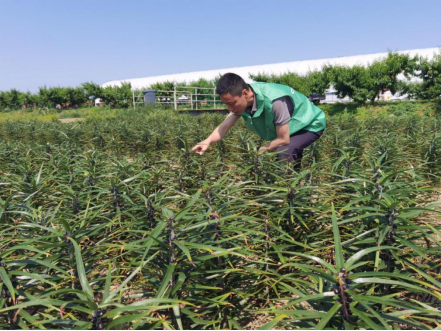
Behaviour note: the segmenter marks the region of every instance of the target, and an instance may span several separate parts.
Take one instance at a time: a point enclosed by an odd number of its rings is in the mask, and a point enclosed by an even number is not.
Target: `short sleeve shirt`
[[[291,118],[294,110],[294,106],[291,98],[287,96],[273,100],[272,109],[274,114],[274,118],[273,122],[275,126],[280,126],[287,123]],[[252,115],[256,112],[257,108],[256,98],[254,98],[254,102],[252,106],[245,109],[245,111]],[[240,117],[240,115],[233,114],[236,116]]]

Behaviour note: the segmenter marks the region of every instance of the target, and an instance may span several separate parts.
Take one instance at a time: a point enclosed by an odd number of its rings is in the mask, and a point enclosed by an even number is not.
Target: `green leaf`
[[[315,327],[316,330],[323,330],[331,319],[337,312],[340,309],[341,305],[341,304],[337,302],[334,305],[326,314]]]
[[[172,291],[171,291],[170,295],[172,298],[183,285],[185,281],[186,277],[185,273],[181,272],[179,272],[178,275],[178,279],[173,287]],[[212,288],[215,289],[220,289],[218,288]]]
[[[175,216],[175,220],[177,221],[183,218],[191,209],[191,208],[196,202],[199,198],[201,194],[202,190],[200,188],[192,197],[184,209]]]
[[[14,303],[15,303],[15,290],[12,284],[4,267],[0,267],[0,276],[7,288],[11,295],[11,297]]]
[[[361,257],[373,252],[377,251],[382,250],[392,249],[399,250],[398,248],[391,246],[378,246],[380,247],[375,247],[367,248],[357,252],[357,253],[350,257],[346,262],[345,267],[347,271],[351,270],[352,265],[358,261]]]
[[[28,307],[37,306],[41,306],[52,307],[56,309],[55,307],[61,307],[65,302],[60,300],[50,299],[42,299],[36,298],[38,299],[33,299],[29,301],[24,302],[17,305],[12,306],[1,309],[0,308],[0,313],[12,310],[15,310]]]
[[[149,262],[158,254],[159,254],[159,251],[158,251],[146,260],[142,262],[141,266],[138,266],[122,283],[114,290],[109,294],[105,300],[102,301],[105,303],[107,303],[128,284],[135,275],[141,270],[143,266]]]
[[[306,254],[293,252],[285,251],[281,251],[279,252],[281,253],[297,256],[299,256],[312,260],[321,264],[327,268],[330,271],[334,273],[338,272],[337,271],[336,268],[327,262],[320,258],[315,256]],[[274,252],[277,253],[278,253],[279,251]]]
[[[186,246],[182,243],[176,240],[175,239],[174,244],[182,250],[187,257],[191,264],[194,265],[193,261],[191,257],[190,252]]]
[[[132,181],[142,175],[142,173],[140,173],[132,177],[126,179],[122,181],[122,183],[126,184]]]
[[[387,284],[399,286],[403,287],[407,289],[411,289],[415,290],[416,293],[421,292],[428,293],[432,295],[438,297],[436,298],[441,299],[441,294],[438,293],[433,291],[426,290],[425,288],[404,282],[374,277],[370,278],[358,278],[353,280],[354,283],[361,284],[371,283],[376,284]]]
[[[76,262],[76,266],[78,275],[83,291],[90,295],[91,299],[93,296],[93,292],[91,287],[87,279],[80,248],[77,243],[73,238],[69,237],[68,238],[72,243],[74,247]]]
[[[42,330],[46,330],[46,329],[43,325],[43,324],[36,320],[34,317],[24,310],[20,309],[18,312],[18,316],[19,315],[33,326],[35,326],[39,329]],[[30,327],[26,327],[27,329]]]
[[[124,312],[134,311],[166,309],[171,308],[176,305],[182,304],[187,305],[195,306],[189,302],[181,300],[165,299],[147,299],[145,300],[141,300],[125,306],[113,309],[104,315],[112,318],[119,315]],[[115,304],[111,303],[110,306],[112,306]]]
[[[124,316],[118,317],[114,319],[107,325],[107,329],[111,329],[116,326],[119,325],[137,321],[138,320],[142,320],[140,319],[151,321],[153,322],[159,320],[156,318],[152,318],[151,315],[152,313],[149,311],[146,312],[138,314],[130,314],[126,316]],[[118,329],[123,329],[121,328],[115,328]]]
[[[332,223],[334,239],[335,255],[337,270],[340,270],[344,265],[344,259],[342,251],[342,247],[340,238],[340,234],[338,225],[335,210],[334,205],[333,203],[331,208],[332,212]]]
[[[270,322],[267,323],[260,327],[258,330],[271,330],[275,326],[282,320],[290,317],[287,315],[279,315]]]
[[[109,262],[107,272],[105,285],[104,290],[103,298],[102,302],[105,303],[110,294],[111,278],[112,270],[111,265]]]
[[[55,288],[59,287],[57,286],[60,286],[55,283],[50,281],[39,275],[34,273],[30,273],[22,271],[10,271],[9,274],[11,275],[20,276],[24,276],[28,279],[33,280],[37,280],[43,283],[46,283],[50,285]]]
[[[351,310],[354,315],[360,317],[360,319],[364,321],[372,330],[382,330],[383,328],[383,326],[376,323],[369,317],[369,315],[364,312],[363,312],[352,307]]]
[[[167,269],[167,271],[163,278],[161,285],[159,288],[155,297],[159,299],[165,298],[164,297],[165,293],[170,284],[170,281],[173,276],[175,267],[175,264],[170,264]]]
[[[173,306],[173,313],[177,323],[180,330],[184,330],[181,318],[181,315],[179,305],[175,305],[177,306]]]

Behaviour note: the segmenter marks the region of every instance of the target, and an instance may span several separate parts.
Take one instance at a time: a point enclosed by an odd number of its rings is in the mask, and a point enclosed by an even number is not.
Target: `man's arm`
[[[288,122],[284,124],[279,126],[276,126],[277,138],[273,140],[269,143],[259,149],[259,154],[263,154],[267,151],[273,151],[277,149],[278,147],[288,145],[290,141],[289,126]]]
[[[231,112],[220,125],[215,129],[213,131],[208,138],[201,142],[197,144],[192,148],[191,152],[195,152],[200,155],[203,155],[210,145],[223,139],[229,130],[233,127],[240,117],[236,116]]]
[[[267,145],[263,146],[259,149],[259,153],[262,154],[266,152],[267,150],[272,151],[276,150],[280,146],[288,145],[290,141],[290,132],[288,123],[290,120],[294,110],[294,106],[292,101],[290,97],[282,97],[273,101],[272,108],[274,115],[274,120],[273,120],[277,134],[277,138],[272,141]]]

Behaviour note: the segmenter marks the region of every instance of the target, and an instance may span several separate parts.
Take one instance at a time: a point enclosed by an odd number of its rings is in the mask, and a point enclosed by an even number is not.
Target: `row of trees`
[[[7,110],[43,108],[53,108],[60,104],[61,108],[82,106],[94,103],[95,98],[100,98],[106,103],[121,108],[128,107],[131,103],[132,98],[131,83],[124,83],[120,86],[109,86],[104,88],[97,84],[90,82],[86,82],[75,88],[69,87],[40,87],[38,92],[33,94],[29,92],[21,92],[15,89],[7,91],[0,91],[0,110]]]
[[[369,100],[372,104],[377,100],[381,91],[389,90],[393,93],[407,94],[411,99],[438,99],[441,94],[441,52],[434,55],[432,59],[416,56],[412,57],[407,54],[401,54],[390,52],[386,58],[377,60],[366,66],[359,65],[349,66],[325,64],[320,71],[312,71],[305,75],[300,75],[294,72],[287,72],[281,75],[260,73],[249,77],[256,81],[281,83],[287,85],[308,96],[312,93],[324,94],[326,90],[333,86],[338,98],[349,97],[361,105]],[[27,108],[52,108],[59,104],[63,107],[69,107],[80,106],[93,103],[93,99],[98,98],[103,99],[105,103],[121,108],[129,107],[132,103],[131,83],[124,83],[120,86],[109,86],[104,88],[92,82],[86,82],[75,88],[69,87],[41,87],[37,93],[21,92],[15,89],[8,91],[0,91],[0,110],[8,110],[21,109],[23,105]],[[157,83],[147,88],[172,91],[175,85],[191,87],[215,87],[219,77],[212,80],[200,79],[189,84],[183,83],[167,82]],[[171,93],[159,93],[159,96],[171,96]],[[405,79],[400,80],[401,74]]]
[[[361,105],[369,100],[372,104],[377,100],[381,91],[390,90],[392,94],[406,94],[413,99],[438,99],[441,95],[441,53],[435,55],[432,59],[416,56],[412,57],[407,54],[400,54],[390,52],[387,57],[373,62],[366,66],[358,65],[350,66],[336,65],[324,65],[321,71],[313,71],[304,76],[291,72],[280,75],[268,75],[264,73],[250,76],[254,81],[273,82],[288,85],[306,95],[313,93],[323,94],[332,86],[335,90],[338,98],[349,97]],[[399,79],[402,74],[403,79]]]
[[[410,99],[430,100],[437,99],[441,96],[441,52],[430,59],[418,56],[411,57],[407,54],[389,52],[387,57],[377,60],[366,66],[358,65],[350,66],[325,64],[320,71],[311,71],[305,75],[301,75],[294,72],[287,72],[281,75],[261,73],[249,75],[254,81],[279,83],[287,85],[308,96],[312,93],[324,94],[331,86],[335,89],[337,97],[342,99],[348,97],[352,99],[359,104],[363,104],[367,102],[375,103],[382,91],[390,90],[392,94],[408,95]],[[215,87],[220,77],[210,81],[203,79],[187,84],[183,83],[177,85],[193,87]],[[175,82],[164,82],[155,84],[150,87],[159,90],[173,90]]]
[[[37,93],[26,92],[22,92],[16,89],[12,89],[8,91],[0,91],[0,111],[16,110],[24,108],[26,109],[45,108],[55,108],[57,104],[64,108],[88,105],[92,105],[97,97],[101,99],[107,104],[119,108],[126,108],[133,105],[132,102],[133,98],[131,84],[123,82],[121,86],[111,86],[103,87],[92,82],[86,82],[75,88],[69,87],[40,87]],[[190,83],[180,83],[179,86],[198,87],[214,87],[220,77],[214,80],[207,80],[203,79]],[[152,89],[173,91],[175,82],[164,82],[162,83],[157,83],[152,86],[147,87]],[[158,96],[170,96],[174,93],[158,93]],[[142,96],[142,89],[136,92],[138,96]]]

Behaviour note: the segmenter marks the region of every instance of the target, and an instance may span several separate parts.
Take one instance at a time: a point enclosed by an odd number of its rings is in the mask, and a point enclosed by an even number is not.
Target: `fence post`
[[[197,105],[198,101],[197,92],[197,86],[195,89],[195,97],[196,101],[195,99],[196,106],[196,110],[198,110],[198,103]]]
[[[176,90],[176,85],[174,85],[174,95],[173,93],[174,97],[174,108],[176,112],[177,109],[177,105]]]
[[[134,91],[132,91],[133,97],[133,108],[135,111],[135,96]]]

